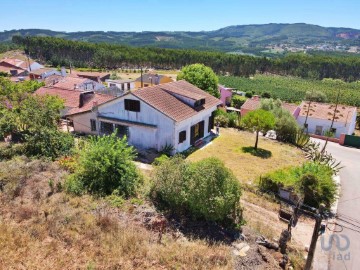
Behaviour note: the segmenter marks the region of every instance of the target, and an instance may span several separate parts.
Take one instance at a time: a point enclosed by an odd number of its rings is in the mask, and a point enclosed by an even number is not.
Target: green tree
[[[115,133],[107,136],[91,136],[83,148],[79,151],[78,166],[77,170],[68,180],[67,185],[69,191],[73,191],[74,187],[78,188],[82,188],[86,191],[103,196],[104,195],[109,195],[115,192],[121,196],[128,197],[134,195],[139,185],[142,181],[142,177],[133,161],[136,156],[134,148],[128,145],[126,138],[119,139]]]
[[[234,95],[231,100],[231,106],[232,106],[236,108],[240,109],[240,107],[244,104],[247,99],[246,97],[237,95]]]
[[[258,109],[250,112],[245,115],[242,119],[243,124],[247,129],[252,131],[256,133],[256,139],[254,149],[257,150],[258,144],[258,138],[259,132],[266,132],[274,127],[275,123],[275,118],[274,114],[268,111],[266,111],[262,109]]]
[[[308,101],[314,102],[318,102],[322,103],[326,102],[327,98],[325,94],[323,92],[319,91],[307,91],[305,95],[305,99]]]
[[[218,90],[218,78],[211,68],[206,66],[202,64],[194,64],[183,67],[177,77],[177,80],[181,80],[183,79],[216,97],[220,97],[220,94]]]
[[[277,99],[276,100],[270,99],[262,99],[261,102],[260,108],[273,113],[276,119],[274,130],[276,131],[277,140],[285,142],[295,143],[295,141],[298,129],[298,125],[295,119],[291,113],[287,110],[283,108],[281,100]]]

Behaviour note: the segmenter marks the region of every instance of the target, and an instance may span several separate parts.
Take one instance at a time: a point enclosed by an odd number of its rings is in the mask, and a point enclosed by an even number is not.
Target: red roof
[[[73,90],[75,89],[75,85],[80,85],[87,81],[89,79],[77,77],[69,76],[62,78],[58,83],[56,83],[53,87],[62,89]]]
[[[85,104],[81,107],[79,107],[80,103],[80,96],[84,91],[73,90],[54,88],[45,87],[41,87],[34,93],[37,95],[50,95],[57,96],[64,100],[65,107],[69,109],[65,115],[71,115],[85,112],[90,111],[93,107],[95,101],[99,105],[108,101],[114,99],[114,97],[108,95],[100,94],[92,92],[92,97],[86,100]]]
[[[328,120],[332,121],[335,109],[335,104],[319,103],[315,102],[311,102],[308,118],[314,118]],[[347,106],[339,104],[336,111],[335,118],[335,122],[346,122],[351,120],[353,116],[354,113],[356,113],[356,107]],[[309,106],[309,102],[307,101],[303,101],[300,106],[301,110],[299,116],[304,116],[306,117],[308,110]]]
[[[23,69],[27,69],[28,67],[28,62],[25,62],[25,61],[13,58],[4,58],[6,59],[2,59],[0,62],[3,62],[13,66],[16,67]],[[30,63],[33,63],[33,61],[30,61]]]
[[[182,121],[197,114],[198,112],[221,104],[221,101],[206,92],[183,80],[180,81],[172,82],[140,89],[132,92],[132,94],[164,114],[174,120],[178,122]],[[196,109],[175,97],[172,93],[186,97],[189,97],[196,100],[205,98],[205,104],[198,109]]]

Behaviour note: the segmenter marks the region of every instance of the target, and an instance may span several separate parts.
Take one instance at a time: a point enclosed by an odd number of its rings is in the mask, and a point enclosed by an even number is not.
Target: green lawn
[[[190,155],[188,159],[193,161],[197,161],[209,157],[217,157],[223,161],[227,167],[231,169],[239,180],[243,183],[252,183],[260,176],[270,171],[289,166],[302,164],[305,160],[303,153],[298,149],[292,146],[264,138],[259,138],[259,143],[258,147],[271,152],[271,156],[266,156],[266,159],[262,156],[257,156],[248,151],[243,151],[248,147],[254,145],[255,139],[255,135],[251,133],[243,131],[238,131],[234,129],[227,129],[221,128],[219,137],[215,139],[208,145],[203,148],[198,150]]]

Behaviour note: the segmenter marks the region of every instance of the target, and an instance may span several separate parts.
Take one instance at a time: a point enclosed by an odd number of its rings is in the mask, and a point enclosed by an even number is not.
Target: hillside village
[[[0,142],[0,197],[2,205],[0,224],[5,234],[0,244],[9,256],[0,258],[2,265],[33,267],[45,261],[47,266],[56,261],[56,269],[72,266],[104,269],[109,265],[115,269],[169,269],[175,261],[183,269],[303,269],[309,262],[309,255],[316,246],[312,241],[313,228],[317,226],[320,208],[323,222],[334,222],[338,200],[340,162],[332,154],[333,149],[360,148],[360,137],[355,136],[358,120],[356,107],[335,103],[327,103],[322,94],[315,91],[300,103],[290,103],[273,98],[267,93],[258,94],[218,84],[217,78],[205,88],[191,79],[192,69],[202,76],[217,76],[207,66],[197,64],[186,67],[169,75],[160,70],[136,70],[136,73],[113,71],[86,71],[62,67],[56,69],[19,54],[19,59],[6,57],[0,61],[2,91],[2,131],[4,142]],[[318,268],[327,262],[318,242],[315,257],[310,261]],[[32,260],[27,259],[27,242],[38,247],[46,247],[48,255],[44,256],[32,250]],[[21,243],[11,236],[16,230],[21,230]],[[25,251],[15,252],[7,243]],[[321,227],[326,235],[332,232]],[[13,224],[9,228],[3,222]]]

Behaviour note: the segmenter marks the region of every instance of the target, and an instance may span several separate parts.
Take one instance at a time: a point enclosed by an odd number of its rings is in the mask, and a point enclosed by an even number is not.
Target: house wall
[[[126,124],[129,128],[129,143],[140,148],[153,148],[159,151],[166,144],[173,144],[174,140],[174,121],[155,109],[131,94],[129,94],[113,101],[102,105],[98,107],[99,115],[133,122],[156,126],[156,128],[131,124],[132,123]],[[125,110],[125,99],[140,100],[140,112],[134,112]]]
[[[295,111],[294,111],[292,115],[293,115],[296,120],[299,116],[301,109],[300,107],[297,107]]]
[[[308,132],[312,134],[315,134],[316,126],[322,126],[322,134],[320,135],[324,135],[325,131],[329,130],[331,125],[331,121],[330,120],[320,119],[309,117],[308,118],[307,122],[308,126]],[[335,138],[340,138],[341,133],[348,134],[352,134],[353,130],[352,127],[353,125],[351,121],[356,121],[353,119],[349,119],[349,123],[342,122],[338,122],[334,121],[333,128],[336,128]],[[303,127],[305,122],[306,116],[299,116],[297,120],[298,124],[302,127]]]
[[[177,152],[181,152],[186,150],[187,149],[191,146],[190,142],[191,130],[191,126],[192,126],[204,120],[204,137],[208,136],[210,134],[208,131],[209,118],[212,114],[212,112],[216,110],[217,106],[215,106],[211,108],[203,111],[194,116],[176,124],[175,131],[175,139],[173,143],[174,147]],[[183,142],[179,144],[179,133],[184,130],[186,130],[186,140]]]
[[[92,80],[89,79],[87,80],[83,83],[79,85],[78,84],[78,88],[85,90],[99,90],[105,88],[105,86],[101,83],[96,82]]]
[[[135,87],[135,83],[133,82],[129,82],[130,84],[130,88],[128,88],[128,83],[119,83],[111,82],[107,82],[107,86],[110,87],[110,83],[111,85],[115,84],[116,87],[120,89],[123,89],[122,86],[123,84],[124,86],[124,88],[125,91],[134,89]]]
[[[93,112],[86,112],[88,113],[83,113],[71,116],[67,118],[73,121],[74,128],[74,132],[78,133],[82,133],[94,135],[97,135],[100,129],[100,125],[98,120],[97,123],[97,130],[95,131],[91,131],[91,128],[90,119],[94,119],[97,120],[97,113]]]
[[[223,105],[226,105],[226,100],[227,98],[231,98],[232,96],[232,91],[221,86],[219,86],[220,96],[220,100],[222,101]]]

